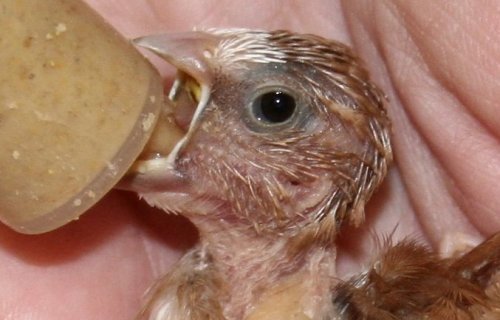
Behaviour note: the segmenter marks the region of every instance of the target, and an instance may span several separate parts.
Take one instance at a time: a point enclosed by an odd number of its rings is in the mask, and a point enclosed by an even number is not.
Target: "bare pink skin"
[[[394,240],[410,234],[436,247],[448,233],[461,233],[480,240],[500,229],[500,114],[498,106],[500,99],[500,10],[495,0],[465,2],[405,1],[336,0],[294,1],[238,1],[86,0],[125,36],[132,37],[154,33],[189,30],[195,27],[244,27],[264,29],[283,28],[313,33],[350,43],[367,63],[374,79],[387,93],[391,101],[389,110],[393,123],[396,161],[386,182],[368,206],[368,221],[362,229],[345,231],[340,240],[339,273],[350,274],[360,270],[370,251],[372,233],[386,235],[394,231]],[[131,319],[139,308],[142,292],[160,275],[195,241],[195,232],[185,220],[163,214],[142,204],[133,194],[114,191],[78,221],[50,234],[39,236],[21,236],[0,225],[0,319]],[[167,79],[172,77],[173,69],[158,64]]]

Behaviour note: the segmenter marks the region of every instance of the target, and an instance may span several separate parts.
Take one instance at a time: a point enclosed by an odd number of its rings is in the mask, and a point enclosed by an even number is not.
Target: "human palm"
[[[499,100],[500,48],[500,8],[495,1],[468,2],[404,1],[336,0],[296,1],[242,1],[88,0],[105,18],[127,37],[156,33],[189,30],[195,27],[244,27],[266,29],[286,29],[317,34],[351,44],[366,62],[374,80],[384,89],[390,99],[389,112],[393,122],[393,140],[396,160],[386,182],[368,206],[368,220],[363,228],[344,230],[340,240],[339,272],[344,275],[356,272],[371,253],[372,234],[385,235],[392,233],[395,240],[408,235],[427,241],[437,249],[442,239],[462,234],[478,240],[500,229],[500,216],[496,212],[500,205],[499,189],[496,185],[500,178],[500,114],[496,107]],[[139,308],[141,295],[154,280],[166,271],[182,252],[195,242],[195,231],[185,220],[150,209],[129,193],[113,192],[79,220],[55,232],[39,236],[18,235],[4,227],[0,227],[0,273],[2,277],[0,319],[131,319]],[[172,70],[160,64],[160,68],[167,79],[172,77]]]

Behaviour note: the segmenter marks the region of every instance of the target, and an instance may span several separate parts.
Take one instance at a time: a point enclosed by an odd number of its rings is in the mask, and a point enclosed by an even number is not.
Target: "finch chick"
[[[367,72],[348,47],[340,43],[312,35],[297,34],[286,31],[265,32],[245,30],[209,30],[182,34],[152,36],[139,39],[135,43],[154,51],[179,69],[178,77],[169,95],[167,112],[185,133],[170,154],[143,160],[142,168],[129,183],[147,202],[168,212],[185,215],[199,229],[200,243],[180,260],[174,269],[152,288],[139,319],[232,320],[299,319],[304,320],[359,319],[379,319],[371,313],[355,311],[387,294],[383,290],[371,296],[364,292],[370,283],[379,284],[370,271],[354,280],[339,284],[335,272],[336,249],[334,239],[344,224],[358,225],[364,221],[364,205],[385,176],[392,154],[389,138],[389,124],[382,93],[371,83]],[[385,251],[379,264],[401,266],[393,261],[398,254],[407,259],[413,259],[407,244],[403,243]],[[413,245],[416,253],[425,250]]]
[[[391,154],[389,139],[389,121],[385,112],[383,94],[368,80],[368,74],[349,48],[339,43],[311,35],[301,35],[285,31],[265,32],[245,30],[211,30],[177,35],[152,36],[136,40],[137,44],[153,50],[180,70],[169,97],[172,116],[186,132],[172,152],[165,158],[149,160],[145,170],[137,175],[132,183],[148,203],[169,212],[181,214],[189,218],[199,230],[200,243],[178,263],[175,269],[152,289],[142,318],[149,319],[324,319],[333,309],[331,290],[335,269],[335,235],[344,223],[359,224],[363,221],[365,203],[384,177]]]

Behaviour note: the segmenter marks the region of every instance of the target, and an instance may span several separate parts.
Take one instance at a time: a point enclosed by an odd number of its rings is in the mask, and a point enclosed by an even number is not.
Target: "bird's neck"
[[[220,300],[227,319],[263,320],[268,319],[296,319],[311,320],[320,319],[322,313],[327,311],[324,306],[330,306],[328,302],[332,279],[335,277],[335,264],[336,252],[333,246],[329,248],[312,244],[309,250],[294,255],[290,249],[290,239],[284,236],[257,236],[253,230],[242,231],[230,227],[213,230],[200,230],[200,237],[203,245],[213,258],[213,262],[225,288],[225,297]]]

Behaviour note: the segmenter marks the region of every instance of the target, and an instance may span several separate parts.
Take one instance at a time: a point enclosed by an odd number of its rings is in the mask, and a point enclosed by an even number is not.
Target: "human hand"
[[[243,27],[267,29],[284,28],[302,32],[310,32],[352,44],[359,55],[366,61],[374,79],[390,97],[389,112],[393,120],[396,161],[387,181],[368,206],[368,223],[359,230],[344,231],[340,244],[339,272],[344,273],[359,270],[359,262],[367,258],[371,241],[369,231],[379,234],[389,234],[397,226],[394,239],[409,235],[417,236],[436,246],[446,233],[463,233],[479,239],[500,229],[496,211],[500,205],[496,196],[496,183],[500,170],[497,163],[499,149],[496,143],[500,119],[496,114],[497,76],[500,72],[497,27],[500,20],[494,3],[438,4],[432,1],[332,1],[288,2],[255,1],[250,4],[237,1],[186,1],[180,2],[129,0],[87,1],[127,37],[164,32],[189,30],[194,27]],[[3,226],[0,231],[0,267],[4,286],[0,292],[2,304],[0,316],[7,319],[35,318],[40,319],[131,319],[139,307],[140,294],[194,241],[194,232],[184,220],[162,214],[137,201],[132,194],[114,192],[78,221],[52,233],[40,236],[17,235]],[[161,66],[166,78],[171,77],[171,71]]]

